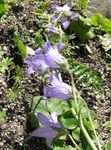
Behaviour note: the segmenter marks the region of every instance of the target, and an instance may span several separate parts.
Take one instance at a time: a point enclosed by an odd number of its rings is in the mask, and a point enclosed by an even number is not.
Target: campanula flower
[[[44,137],[46,140],[47,145],[50,146],[51,146],[51,144],[54,139],[55,138],[56,138],[59,133],[55,130],[54,129],[53,127],[58,128],[60,128],[60,122],[59,124],[58,120],[57,116],[58,118],[57,112],[53,112],[52,114],[51,112],[50,118],[47,117],[41,113],[37,113],[37,118],[40,123],[40,124],[43,126],[39,128],[32,132],[32,136],[37,137]]]
[[[67,29],[68,28],[70,24],[68,20],[67,21],[67,17],[63,17],[61,20],[61,23],[64,29]]]
[[[64,12],[68,11],[66,12],[70,11],[71,5],[69,1],[68,3],[63,6],[53,5],[52,8],[56,13],[60,13],[62,11],[66,11]]]
[[[47,42],[44,44],[45,58],[46,64],[51,68],[59,68],[61,64],[64,64],[64,61],[63,57],[60,53],[60,51],[64,45],[63,43],[59,43],[55,46],[53,46],[49,43],[51,42]]]
[[[26,70],[26,74],[29,75],[35,73],[33,72],[38,72],[42,74],[46,73],[45,72],[48,68],[48,66],[45,61],[45,56],[41,53],[42,49],[40,48],[39,48],[35,51],[35,55],[33,56],[28,57],[25,59],[25,63],[28,64],[29,68]]]
[[[69,1],[67,4],[63,6],[53,5],[52,8],[55,13],[53,17],[52,18],[52,23],[56,24],[56,22],[61,23],[64,29],[67,29],[69,27],[70,23],[69,23],[71,18],[71,20],[76,20],[78,18],[78,14],[72,11],[71,10],[71,5]]]
[[[49,80],[51,84],[51,85],[44,88],[44,94],[46,97],[55,98],[61,99],[64,100],[71,98],[72,94],[70,93],[72,93],[71,89],[71,85],[70,87],[67,83],[64,83],[61,79],[60,74],[57,74],[51,73],[49,79]]]

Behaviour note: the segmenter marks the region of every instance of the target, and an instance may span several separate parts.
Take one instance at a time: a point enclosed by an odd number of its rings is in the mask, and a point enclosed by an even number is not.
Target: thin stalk
[[[68,135],[70,139],[74,145],[77,149],[77,150],[81,150],[80,149],[74,140],[72,136],[68,133]]]
[[[61,12],[58,17],[55,23],[54,24],[55,27],[58,21],[61,17],[63,13],[64,12]]]
[[[102,150],[101,147],[101,143],[100,145],[99,139],[96,133],[92,120],[90,114],[88,110],[87,105],[86,106],[87,112],[90,122],[92,126],[95,137],[98,145],[98,149],[101,150]]]
[[[93,150],[97,150],[96,146],[95,145],[87,132],[87,131],[84,126],[83,123],[81,115],[79,115],[80,125],[81,130],[83,133],[89,144],[92,149]]]

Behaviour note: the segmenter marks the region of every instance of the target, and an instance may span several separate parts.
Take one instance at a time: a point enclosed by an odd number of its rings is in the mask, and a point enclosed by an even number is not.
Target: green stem
[[[72,136],[68,133],[68,135],[70,139],[74,145],[77,149],[77,150],[81,150],[80,149],[74,140]]]
[[[64,12],[61,12],[58,17],[55,23],[54,24],[55,27],[58,21],[61,17],[63,13]]]
[[[99,139],[96,133],[92,120],[90,114],[88,110],[87,105],[86,106],[87,112],[90,122],[92,126],[95,137],[98,145],[98,149],[101,150],[102,150],[101,147],[101,143],[100,145]]]
[[[95,145],[87,132],[87,131],[84,126],[83,123],[81,115],[81,114],[80,112],[79,118],[80,122],[80,126],[81,130],[83,133],[89,144],[92,149],[93,150],[97,150],[96,146]]]

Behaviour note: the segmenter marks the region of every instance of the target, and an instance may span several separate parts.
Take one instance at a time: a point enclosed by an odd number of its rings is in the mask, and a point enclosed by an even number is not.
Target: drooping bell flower
[[[51,112],[50,118],[47,117],[41,113],[37,113],[37,118],[40,123],[40,124],[43,126],[39,128],[32,132],[32,136],[37,137],[44,137],[46,140],[47,145],[50,147],[52,143],[52,141],[56,138],[59,133],[55,130],[54,131],[54,127],[56,128],[60,128],[60,123],[58,121],[58,117],[57,112],[53,112],[52,114]]]
[[[41,50],[43,49],[39,48],[35,51],[35,55],[33,56],[28,57],[25,59],[25,63],[28,64],[29,67],[28,68],[26,71],[27,76],[28,75],[32,74],[36,72],[39,72],[40,74],[44,74],[47,69],[49,68],[45,61],[45,57],[44,54],[42,54]]]
[[[60,51],[64,45],[63,43],[59,43],[55,46],[53,46],[49,43],[51,42],[47,42],[44,44],[45,58],[46,64],[51,68],[59,68],[61,64],[64,64],[64,61],[63,57],[60,53]]]
[[[71,86],[70,86],[66,83],[64,83],[61,79],[60,74],[56,73],[55,75],[55,73],[51,73],[49,79],[51,85],[44,88],[44,96],[51,98],[57,98],[62,100],[66,100],[71,98],[72,96],[72,90]]]
[[[69,27],[70,23],[70,18],[72,20],[76,20],[78,18],[78,14],[72,11],[71,10],[71,5],[69,1],[68,3],[63,6],[53,5],[52,8],[55,14],[54,15],[52,19],[52,23],[54,23],[55,25],[56,22],[61,23],[64,29],[67,29]]]

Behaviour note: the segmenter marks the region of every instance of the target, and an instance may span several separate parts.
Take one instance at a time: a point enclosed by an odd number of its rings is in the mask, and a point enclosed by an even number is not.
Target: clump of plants
[[[27,76],[38,72],[44,82],[49,84],[44,86],[43,91],[43,95],[34,97],[30,105],[32,112],[31,116],[35,118],[38,117],[36,122],[34,118],[33,127],[38,128],[33,131],[31,135],[35,137],[41,137],[45,138],[48,146],[55,150],[69,149],[88,150],[98,150],[107,149],[111,145],[108,143],[102,145],[97,129],[99,128],[96,117],[95,112],[88,107],[86,101],[82,98],[80,93],[78,90],[74,81],[75,77],[81,77],[81,82],[93,85],[98,92],[102,89],[103,85],[101,77],[86,67],[78,63],[72,56],[68,57],[65,52],[71,52],[71,50],[77,48],[76,43],[77,38],[78,40],[79,46],[84,43],[89,39],[96,37],[96,33],[98,30],[96,20],[96,15],[89,18],[82,15],[78,13],[77,8],[86,8],[86,2],[82,6],[82,1],[77,5],[76,12],[72,10],[71,5],[75,5],[73,2],[69,2],[63,6],[54,5],[48,7],[48,1],[41,3],[35,12],[39,19],[39,23],[40,29],[36,35],[38,42],[38,47],[35,51],[33,55],[29,55],[25,58],[25,62],[28,66],[26,72]],[[67,74],[68,82],[64,82],[62,78],[63,72]],[[98,29],[106,32],[105,26]],[[50,14],[48,8],[50,8]]]

